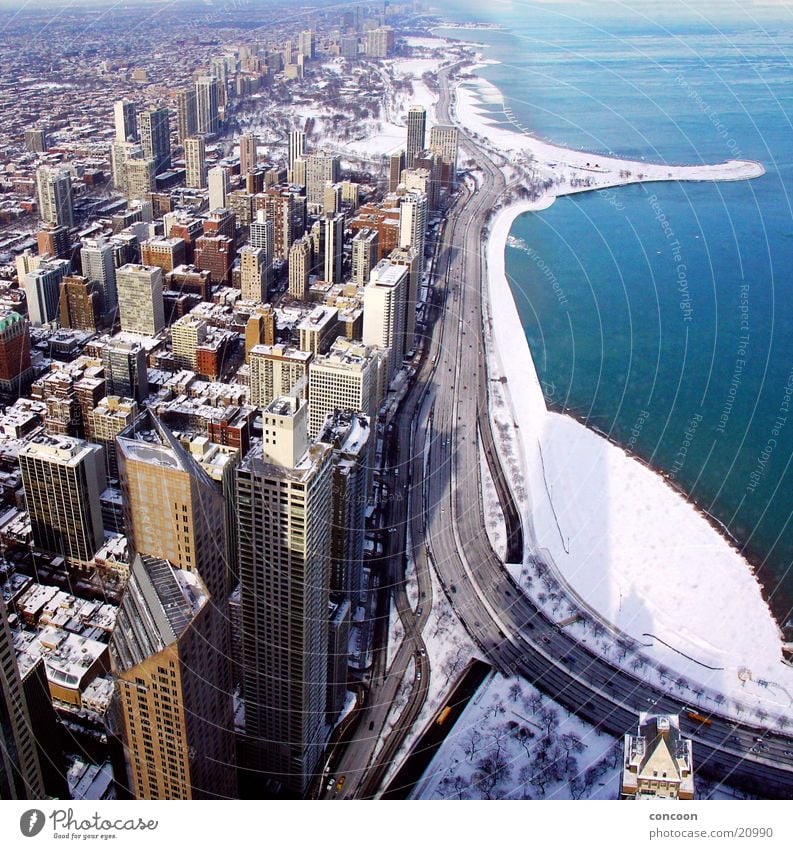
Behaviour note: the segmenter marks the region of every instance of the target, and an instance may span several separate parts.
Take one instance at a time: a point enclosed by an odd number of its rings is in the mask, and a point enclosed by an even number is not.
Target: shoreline
[[[658,636],[651,652],[643,652],[677,673],[694,677],[693,667],[680,660],[679,653],[688,651],[720,669],[706,677],[705,686],[751,705],[755,698],[765,702],[762,693],[735,684],[743,669],[754,670],[757,682],[770,679],[773,686],[793,685],[793,670],[783,661],[784,634],[767,601],[756,571],[716,520],[692,502],[657,469],[567,412],[556,412],[547,406],[512,288],[506,276],[506,240],[517,216],[546,209],[555,198],[537,201],[509,203],[496,213],[486,240],[487,273],[485,346],[490,381],[496,379],[490,372],[501,372],[508,416],[515,423],[508,439],[512,447],[496,442],[507,472],[511,488],[522,490],[522,497],[516,497],[528,539],[535,551],[544,552],[561,579],[597,616],[640,643],[642,630]],[[578,464],[570,474],[587,476],[587,469],[608,469],[602,483],[605,501],[622,486],[625,469],[634,477],[632,487],[643,496],[644,521],[650,538],[665,517],[665,505],[674,502],[684,521],[677,529],[680,538],[660,557],[648,549],[645,570],[636,572],[646,584],[647,602],[652,603],[662,583],[672,576],[664,570],[674,558],[674,544],[684,551],[690,538],[694,558],[702,554],[698,566],[725,572],[721,583],[716,576],[677,574],[681,586],[690,588],[689,596],[698,595],[689,585],[707,584],[703,597],[711,601],[703,617],[741,619],[741,628],[703,626],[702,622],[660,620],[651,606],[648,615],[653,627],[627,629],[613,612],[615,588],[620,594],[621,613],[623,591],[636,592],[635,575],[627,578],[618,561],[623,553],[620,549],[599,551],[595,540],[590,550],[569,553],[579,543],[562,532],[576,533],[569,516],[557,517],[556,512],[566,500],[564,460],[553,442],[578,443]],[[533,466],[549,463],[553,486],[549,487]],[[656,644],[662,637],[675,643],[670,653]],[[606,511],[605,516],[615,525],[622,524],[622,515]],[[494,403],[491,399],[490,416],[497,429]],[[684,572],[684,559],[678,550],[679,572]],[[599,567],[598,582],[593,585],[592,572]],[[556,526],[550,528],[548,506]],[[558,490],[564,490],[565,499],[559,499]],[[784,706],[773,700],[777,711]],[[587,532],[587,516],[581,526]]]

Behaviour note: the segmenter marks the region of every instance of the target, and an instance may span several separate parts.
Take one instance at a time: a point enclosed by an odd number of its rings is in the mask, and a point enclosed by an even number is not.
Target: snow
[[[574,798],[615,799],[619,796],[622,743],[590,726],[544,697],[530,684],[520,679],[508,679],[494,672],[481,686],[452,728],[415,790],[412,798],[429,799],[461,798],[466,799],[502,798],[509,799],[570,799]]]
[[[486,530],[491,546],[498,557],[503,560],[506,554],[506,529],[504,517],[493,480],[482,448],[481,439],[479,437],[480,475],[482,487],[483,510]]]
[[[714,709],[742,715],[741,711],[766,709],[777,715],[793,702],[793,669],[783,663],[781,635],[749,565],[696,509],[658,474],[570,417],[547,411],[526,338],[504,272],[504,247],[513,219],[522,212],[548,204],[547,196],[539,204],[519,203],[500,211],[492,225],[487,249],[490,326],[488,349],[494,428],[500,452],[527,529],[528,548],[551,569],[543,577],[529,558],[518,572],[525,589],[562,616],[583,609],[593,619],[615,624],[634,641],[630,651],[622,651],[614,660],[631,664],[632,671],[671,689],[673,679],[682,698],[712,699]],[[571,627],[595,649],[607,655],[614,653],[614,641],[592,634],[591,625],[579,622]],[[576,607],[565,603],[559,582],[577,597]],[[496,382],[503,374],[506,384]]]
[[[392,598],[390,604],[389,624],[388,641],[386,655],[386,669],[390,668],[394,658],[405,635],[405,630],[398,612]]]

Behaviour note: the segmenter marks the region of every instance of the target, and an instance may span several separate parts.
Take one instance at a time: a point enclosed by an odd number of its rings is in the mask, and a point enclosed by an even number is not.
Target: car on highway
[[[346,780],[346,776],[343,775],[337,780],[336,785],[336,791],[338,792],[342,790]]]
[[[333,788],[335,781],[335,780],[332,776],[327,783],[326,788],[327,791],[329,791]]]

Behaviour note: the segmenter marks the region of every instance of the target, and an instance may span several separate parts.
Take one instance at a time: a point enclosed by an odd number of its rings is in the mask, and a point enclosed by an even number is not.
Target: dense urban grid
[[[325,798],[396,796],[410,792],[478,685],[493,669],[514,676],[513,702],[525,681],[621,743],[584,774],[575,764],[582,743],[573,733],[555,735],[559,712],[534,691],[521,708],[534,717],[508,728],[530,756],[520,775],[483,744],[473,780],[449,779],[448,796],[544,795],[548,782],[567,781],[576,799],[590,791],[610,761],[621,765],[621,796],[693,798],[695,760],[710,779],[777,796],[791,792],[790,751],[746,753],[755,732],[732,723],[726,754],[714,720],[612,669],[519,595],[483,532],[479,472],[459,483],[461,457],[479,469],[477,427],[508,529],[510,553],[520,558],[525,541],[492,444],[481,345],[459,328],[481,326],[479,243],[490,212],[511,185],[448,115],[449,80],[474,60],[465,44],[454,48],[442,72],[425,80],[439,98],[437,122],[430,125],[424,104],[407,108],[401,149],[386,156],[366,149],[366,133],[388,107],[387,91],[410,84],[389,74],[383,60],[412,56],[431,23],[414,4],[371,3],[341,9],[258,6],[71,9],[58,17],[33,11],[6,20],[0,55],[0,226],[0,456],[1,798],[195,799],[275,796]],[[442,665],[421,636],[435,599],[445,594],[486,663],[463,649]],[[427,700],[430,675],[447,679],[440,705],[409,754],[403,745]],[[417,575],[414,598],[406,596],[407,562]],[[478,587],[467,577],[465,557],[481,569]],[[471,735],[471,763],[481,748]]]

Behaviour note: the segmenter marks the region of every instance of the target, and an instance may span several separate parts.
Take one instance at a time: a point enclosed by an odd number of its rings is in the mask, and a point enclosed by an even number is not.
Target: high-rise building
[[[183,662],[191,665],[192,680],[182,682],[182,694],[189,712],[191,704],[197,707],[196,716],[184,716],[184,725],[194,722],[195,735],[187,743],[187,753],[193,748],[198,756],[191,763],[192,794],[221,797],[234,795],[231,687],[229,658],[228,595],[231,583],[225,543],[225,505],[220,490],[200,465],[165,426],[148,411],[117,439],[118,460],[127,535],[130,551],[167,561],[176,569],[186,572],[188,581],[202,582],[209,594],[206,609],[207,621],[202,623],[192,653],[187,644]],[[149,777],[157,770],[146,763]],[[168,724],[163,716],[162,730],[169,731]],[[182,675],[175,669],[177,681]]]
[[[241,608],[242,660],[246,739],[254,767],[279,781],[291,791],[303,796],[318,768],[325,741],[325,717],[327,693],[330,523],[332,467],[330,446],[319,444],[309,446],[306,433],[307,403],[295,398],[277,398],[262,411],[263,441],[247,455],[235,470]]]
[[[380,401],[378,394],[378,374],[380,366],[380,354],[378,350],[358,342],[339,337],[326,355],[315,357],[309,367],[309,435],[312,439],[317,437],[327,417],[335,410],[350,410],[362,413],[373,421],[376,416]]]
[[[422,264],[422,259],[415,248],[399,248],[394,250],[387,256],[392,265],[405,267],[408,273],[405,306],[405,347],[407,351],[412,347],[415,333],[416,321],[416,310],[418,302],[418,295]]]
[[[388,26],[381,26],[368,32],[366,38],[366,46],[367,54],[375,58],[386,58],[392,53],[394,46],[394,32],[392,27]]]
[[[139,407],[135,400],[110,394],[104,397],[91,409],[87,413],[85,417],[86,437],[104,447],[106,468],[108,478],[118,479],[118,469],[115,437],[131,425],[138,416]]]
[[[151,265],[127,264],[117,269],[116,276],[121,327],[124,331],[151,336],[156,335],[165,325],[163,294],[163,276],[162,269]]]
[[[376,229],[362,228],[357,232],[352,241],[352,280],[358,287],[368,284],[371,270],[377,264],[378,244],[378,233]]]
[[[114,115],[115,133],[116,141],[121,142],[137,142],[139,139],[136,117],[136,109],[135,104],[125,99],[114,102]]]
[[[332,446],[333,483],[332,490],[331,561],[330,592],[333,596],[348,599],[357,604],[362,595],[362,576],[366,505],[369,499],[369,465],[373,453],[370,449],[370,418],[349,408],[340,407],[330,411],[318,432],[317,442]]]
[[[84,277],[99,284],[102,297],[102,310],[105,315],[110,316],[115,312],[118,303],[116,287],[116,279],[112,245],[105,242],[103,238],[87,239],[83,241],[83,246],[80,251],[82,271]]]
[[[300,321],[297,327],[299,342],[299,348],[304,351],[310,351],[316,356],[329,350],[338,335],[339,323],[338,316],[339,312],[337,308],[324,305],[317,305],[311,312]]]
[[[152,556],[136,554],[109,647],[117,683],[132,795],[139,799],[206,799],[229,798],[236,796],[231,698],[228,687],[230,679],[228,659],[220,654],[216,641],[225,626],[202,578],[195,571],[177,568],[166,560]]]
[[[438,125],[430,128],[429,141],[429,149],[440,158],[442,169],[440,180],[441,188],[452,189],[456,180],[459,137],[458,127],[450,125]]]
[[[324,278],[326,282],[334,284],[342,282],[342,270],[344,237],[345,217],[341,212],[334,215],[325,215],[324,222],[325,237],[324,242]]]
[[[235,256],[234,240],[224,235],[203,235],[196,240],[195,255],[195,264],[198,269],[210,272],[211,283],[227,284],[231,278],[231,272]]]
[[[62,281],[60,288],[59,321],[62,327],[85,331],[94,332],[101,317],[101,294],[98,284],[81,276],[65,276]]]
[[[37,188],[40,218],[48,224],[61,225],[70,228],[74,227],[71,176],[67,169],[51,168],[47,166],[41,166],[36,170]]]
[[[369,345],[387,349],[386,385],[390,383],[401,365],[405,351],[405,304],[407,296],[408,278],[408,270],[404,267],[394,265],[388,260],[381,260],[372,270],[369,283],[364,290],[364,309],[363,342]]]
[[[195,135],[198,126],[197,119],[196,92],[194,88],[189,88],[178,92],[176,99],[177,127],[177,132],[179,143],[183,144],[188,137]]]
[[[408,109],[407,117],[406,168],[410,169],[415,167],[415,160],[425,148],[426,128],[426,110],[424,106],[418,105],[413,105]]]
[[[273,345],[258,345],[252,348],[249,353],[250,374],[249,381],[250,401],[257,407],[264,408],[279,396],[294,395],[301,398],[307,398],[309,368],[313,353],[278,344]]]
[[[264,304],[255,307],[246,324],[245,333],[246,364],[249,362],[250,352],[257,344],[271,345],[275,344],[275,315],[273,307],[269,304]]]
[[[27,320],[17,312],[3,307],[0,311],[0,394],[4,399],[15,398],[32,378],[29,329]]]
[[[28,151],[38,153],[43,153],[47,151],[48,147],[48,142],[45,130],[38,128],[26,128],[24,134],[25,146]]]
[[[155,164],[155,174],[159,174],[169,169],[171,158],[169,112],[167,108],[162,107],[143,111],[140,116],[140,139],[146,159],[153,159]]]
[[[229,188],[229,178],[227,169],[221,166],[216,166],[209,169],[207,173],[207,181],[209,193],[209,209],[213,210],[221,208],[226,208]]]
[[[246,245],[240,250],[240,278],[241,290],[243,299],[260,303],[266,301],[267,279],[266,253],[264,249]]]
[[[33,728],[18,668],[5,600],[0,595],[0,799],[6,800],[45,799],[45,791]]]
[[[192,188],[206,188],[205,143],[203,136],[193,136],[185,139],[184,144],[184,149],[186,168],[186,186]]]
[[[136,156],[125,160],[126,194],[130,200],[145,200],[155,187],[156,168],[154,159]]]
[[[49,224],[45,224],[36,234],[39,255],[43,257],[66,259],[71,259],[72,253],[71,241],[68,228],[64,226],[57,226]]]
[[[145,349],[140,343],[113,338],[106,343],[102,351],[102,359],[108,394],[131,398],[141,403],[148,395],[148,375]]]
[[[305,235],[293,243],[289,252],[289,278],[288,291],[294,297],[300,300],[306,300],[308,297],[309,275],[312,262],[312,253],[311,242],[309,236]]]
[[[197,371],[198,367],[198,356],[197,351],[198,347],[205,339],[207,335],[207,323],[201,317],[191,314],[187,314],[172,324],[170,329],[172,345],[172,351],[175,361],[179,368]]]
[[[73,565],[85,567],[104,541],[100,494],[105,487],[105,465],[102,448],[84,440],[63,436],[36,436],[19,450],[19,461],[34,544],[44,551],[64,557]]]
[[[145,265],[158,267],[167,273],[186,263],[186,247],[183,239],[175,237],[161,237],[163,238],[150,239],[141,243],[141,262]]]
[[[71,265],[68,260],[53,260],[40,263],[37,268],[25,274],[23,286],[26,295],[29,319],[32,325],[39,326],[56,321],[58,317],[58,306],[61,283],[64,277],[70,273]]]
[[[255,170],[257,161],[257,141],[255,133],[245,133],[240,138],[240,173],[243,175],[251,173]]]
[[[298,53],[303,55],[306,60],[310,60],[314,59],[315,53],[315,36],[312,30],[301,31],[298,35]]]
[[[402,172],[405,168],[405,151],[401,150],[389,156],[389,178],[388,189],[391,193],[396,192],[401,180],[401,176]]]
[[[306,195],[308,204],[323,205],[325,186],[327,182],[335,183],[339,182],[340,157],[323,152],[319,152],[305,157],[306,165]]]
[[[201,76],[195,82],[197,126],[197,133],[212,135],[217,134],[219,127],[219,84],[218,79],[212,76]]]
[[[400,207],[400,241],[399,246],[403,248],[414,248],[423,259],[428,219],[428,204],[425,193],[409,192],[402,197]]]
[[[271,267],[274,255],[275,239],[275,233],[274,222],[266,214],[265,210],[259,210],[255,221],[251,222],[249,233],[250,246],[264,251],[264,261],[265,267]]]

